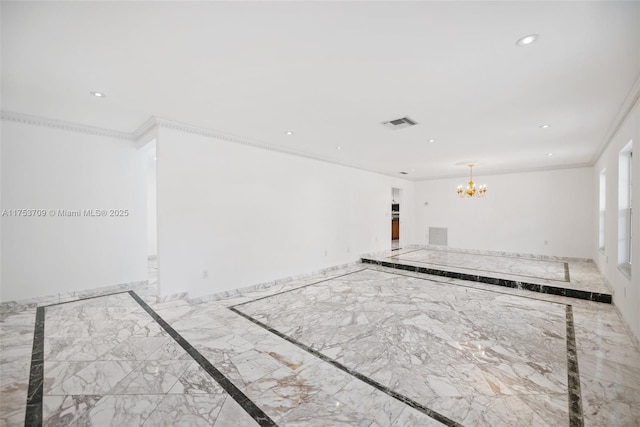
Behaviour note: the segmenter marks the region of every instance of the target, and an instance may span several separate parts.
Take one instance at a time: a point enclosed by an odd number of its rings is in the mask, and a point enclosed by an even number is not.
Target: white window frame
[[[633,170],[632,169],[632,159],[633,145],[631,140],[619,153],[618,172],[618,268],[626,277],[631,278],[633,234],[632,181]]]

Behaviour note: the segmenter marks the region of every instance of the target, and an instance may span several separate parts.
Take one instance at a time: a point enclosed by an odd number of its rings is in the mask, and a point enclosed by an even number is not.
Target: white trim
[[[605,137],[591,159],[591,165],[595,165],[618,131],[631,112],[633,110],[640,100],[640,75],[639,75],[634,85],[625,99],[605,135]]]
[[[481,175],[474,174],[474,182],[476,178],[489,176],[509,174],[516,174],[548,171],[574,169],[590,168],[594,165],[590,163],[581,163],[579,164],[570,164],[550,166],[522,169],[512,169],[497,171],[486,171]],[[413,181],[434,181],[450,179],[462,179],[466,178],[468,181],[469,174],[464,175],[457,174],[455,175],[447,175],[439,177],[415,179]]]
[[[151,117],[139,127],[132,134],[132,139],[137,142],[139,147],[145,146],[148,142],[156,137],[157,123],[155,117]]]
[[[67,131],[107,137],[126,140],[133,141],[133,134],[101,128],[89,126],[57,120],[40,117],[7,111],[1,111],[1,119],[4,121],[9,121],[18,123],[50,128]]]
[[[265,143],[213,130],[153,116],[146,121],[133,132],[128,133],[35,116],[7,111],[1,111],[2,120],[69,131],[115,138],[135,142],[138,146],[142,146],[157,135],[151,133],[160,128],[171,129],[202,136],[245,145],[266,150],[297,156],[354,169],[414,182],[439,180],[466,177],[459,174],[434,177],[416,177],[408,175],[399,176],[398,173],[377,171],[287,148],[270,145]],[[548,171],[592,167],[594,163],[586,163],[515,169],[496,171],[487,170],[483,175],[489,176],[495,175]]]

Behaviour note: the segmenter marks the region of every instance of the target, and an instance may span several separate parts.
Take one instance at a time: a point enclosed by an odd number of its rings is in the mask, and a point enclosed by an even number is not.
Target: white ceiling
[[[476,175],[589,164],[598,151],[621,106],[640,75],[640,2],[260,2],[2,2],[2,109],[131,133],[152,115],[246,138],[266,145],[387,174],[407,171],[409,179],[466,176],[468,169],[458,163],[477,162]],[[379,123],[406,115],[419,122],[419,126],[391,131]],[[517,48],[516,39],[531,33],[541,34],[537,43]],[[104,100],[90,96],[90,91],[105,92]]]

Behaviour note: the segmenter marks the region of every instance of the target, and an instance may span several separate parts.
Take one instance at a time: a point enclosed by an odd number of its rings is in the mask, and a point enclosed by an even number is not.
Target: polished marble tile
[[[463,268],[469,270],[484,272],[503,273],[530,278],[535,278],[559,281],[566,281],[564,262],[552,260],[516,258],[507,256],[474,254],[471,256],[465,253],[440,250],[421,249],[392,255],[388,258],[400,261],[411,261],[431,265]]]
[[[220,411],[213,425],[215,427],[236,427],[240,426],[247,427],[251,427],[260,425],[232,398],[226,398]]]
[[[213,425],[218,416],[227,397],[223,394],[170,394],[165,396],[148,418],[144,424],[145,426],[156,427],[164,426],[171,427],[177,426],[204,427]]]
[[[418,269],[422,272],[441,276],[445,279],[454,277],[508,287],[520,288],[538,292],[569,296],[591,300],[610,302],[612,292],[603,276],[599,273],[596,266],[591,260],[569,259],[528,255],[466,250],[438,247],[416,247],[393,251],[385,251],[363,257],[364,262],[383,265],[406,271]]]
[[[126,377],[110,390],[110,394],[149,394],[168,393],[178,380],[186,371],[193,361],[186,360],[166,360],[158,361],[155,360],[151,361],[144,361],[138,364]]]
[[[196,361],[191,361],[191,363],[185,372],[179,377],[177,381],[168,393],[173,394],[225,394],[223,389]]]
[[[45,362],[44,389],[45,395],[99,395],[108,393],[138,365],[137,361],[116,360],[114,361],[72,362]]]
[[[566,303],[572,304],[585,426],[624,426],[640,424],[640,353],[613,306],[523,290],[396,270],[373,265],[357,265],[285,282],[257,286],[228,293],[229,300],[202,299],[199,304],[181,299],[157,303],[149,286],[140,297],[176,331],[171,337],[128,292],[74,301],[45,308],[43,425],[178,425],[251,426],[261,417],[256,408],[278,425],[436,426],[445,418],[464,426],[569,426]],[[0,316],[0,406],[0,425],[23,425],[35,316],[35,308],[3,306]],[[571,280],[593,280],[591,266],[570,259]],[[550,266],[546,274],[558,273]],[[546,259],[551,264],[564,260]]]
[[[79,426],[141,426],[165,396],[161,395],[128,395],[124,396],[108,395],[69,395],[65,396],[45,396],[43,400],[43,426],[48,427]]]
[[[132,336],[121,342],[100,357],[100,360],[146,360],[159,349],[162,345],[166,345],[172,343],[176,343],[170,338],[165,336],[153,337],[134,337]],[[166,359],[172,360],[169,356]]]
[[[302,288],[238,306],[238,310],[277,330],[288,330],[292,337],[346,366],[403,395],[421,402],[437,397],[555,395],[567,392],[565,306],[472,289],[463,289],[458,292],[423,279],[401,278],[389,273],[366,270],[311,287]],[[530,354],[521,348],[538,350]],[[435,310],[419,308],[420,303]],[[287,328],[292,324],[297,326],[294,331]],[[532,341],[546,344],[536,346]]]

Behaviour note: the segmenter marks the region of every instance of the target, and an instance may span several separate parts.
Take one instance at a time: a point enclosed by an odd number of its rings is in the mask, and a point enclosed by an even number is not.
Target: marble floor
[[[613,305],[416,273],[367,264],[357,265],[265,288],[239,292],[234,298],[196,303],[181,299],[156,303],[154,286],[51,305],[7,307],[0,312],[1,342],[0,425],[228,426],[437,426],[640,426],[640,349],[624,325]]]
[[[412,247],[398,250],[386,251],[364,257],[362,261],[389,267],[469,280],[482,281],[502,286],[519,287],[538,292],[551,293],[604,302],[611,302],[612,294],[606,282],[597,269],[596,265],[590,260],[572,259],[480,251],[466,251],[436,247]]]

